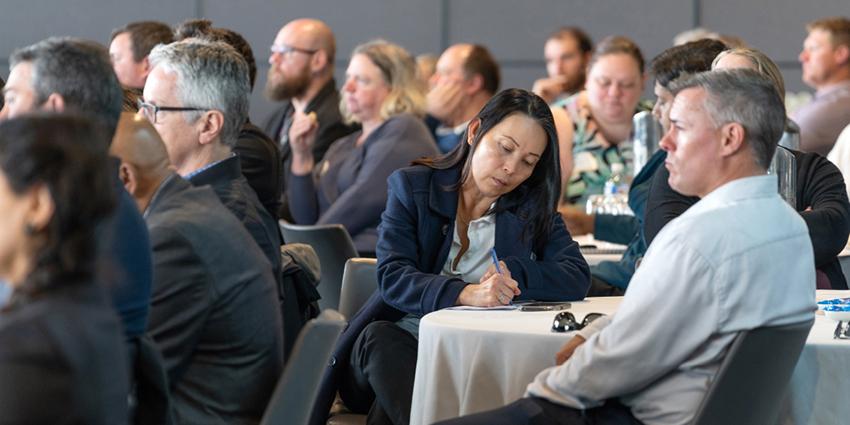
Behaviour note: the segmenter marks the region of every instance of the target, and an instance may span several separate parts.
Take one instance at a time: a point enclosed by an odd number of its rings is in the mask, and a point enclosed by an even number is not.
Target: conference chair
[[[308,321],[299,335],[294,348],[263,416],[261,425],[305,425],[309,422],[311,410],[318,392],[319,382],[326,368],[336,342],[345,325],[345,318],[335,310],[324,310],[316,319]]]
[[[338,309],[341,289],[341,282],[345,263],[349,258],[358,257],[358,253],[349,235],[344,227],[338,224],[318,225],[296,225],[281,220],[279,224],[285,243],[304,243],[312,246],[319,258],[321,270],[321,275],[317,289],[321,297],[319,304],[320,309]]]
[[[363,305],[377,288],[377,282],[376,259],[372,258],[351,258],[346,261],[343,273],[342,280],[341,294],[339,306],[339,312],[347,318],[351,318]]]
[[[733,342],[692,423],[694,425],[733,424],[776,424],[781,404],[786,394],[791,376],[803,348],[813,321],[807,321],[790,325],[758,328],[740,333]]]

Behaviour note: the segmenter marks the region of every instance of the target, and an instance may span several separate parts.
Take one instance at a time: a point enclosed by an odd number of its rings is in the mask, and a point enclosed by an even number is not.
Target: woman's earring
[[[31,223],[26,223],[25,226],[24,230],[26,235],[31,236],[35,234],[36,232],[36,227]]]

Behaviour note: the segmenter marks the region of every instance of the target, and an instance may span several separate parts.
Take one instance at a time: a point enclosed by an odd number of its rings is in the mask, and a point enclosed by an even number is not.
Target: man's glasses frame
[[[318,49],[306,49],[288,45],[276,45],[274,44],[270,46],[270,51],[284,56],[290,53],[295,52],[311,55],[319,51]]]
[[[182,112],[191,111],[208,111],[212,108],[186,107],[158,106],[146,102],[141,99],[137,99],[137,105],[140,113],[141,113],[149,119],[152,124],[157,124],[157,117],[159,112],[178,111]]]

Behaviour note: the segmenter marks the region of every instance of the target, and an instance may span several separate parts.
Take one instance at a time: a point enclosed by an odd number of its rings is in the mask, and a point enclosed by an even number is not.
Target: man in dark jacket
[[[154,281],[148,332],[162,352],[173,399],[173,410],[178,423],[242,423],[259,421],[282,368],[282,329],[274,279],[270,266],[257,246],[238,220],[224,207],[214,192],[207,187],[194,187],[171,170],[166,151],[156,132],[143,118],[125,114],[112,147],[113,153],[122,158],[121,177],[143,213],[150,232],[153,247]]]
[[[265,132],[279,144],[281,152],[282,172],[285,180],[291,161],[291,150],[289,144],[289,130],[296,114],[315,114],[318,125],[317,137],[313,147],[313,154],[316,161],[320,161],[331,144],[338,139],[353,132],[355,128],[344,123],[339,110],[340,98],[334,81],[335,41],[334,34],[324,22],[311,19],[298,19],[285,25],[276,36],[269,61],[270,65],[265,91],[266,96],[271,100],[284,102],[281,106],[273,112],[264,125]],[[293,222],[284,193],[281,197],[282,204],[280,217]],[[285,193],[287,185],[284,179],[283,188]]]
[[[219,42],[211,42],[194,39],[189,39],[155,48],[149,57],[153,67],[145,86],[144,95],[145,101],[140,109],[158,131],[166,147],[170,161],[180,175],[196,186],[210,185],[224,205],[242,222],[270,263],[276,280],[280,277],[280,239],[277,221],[267,212],[242,174],[239,157],[231,151],[247,116],[249,83],[247,65],[241,55],[229,45]]]

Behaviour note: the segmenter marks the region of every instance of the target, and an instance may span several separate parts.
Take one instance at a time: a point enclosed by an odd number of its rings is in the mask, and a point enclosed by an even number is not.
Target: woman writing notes
[[[429,312],[458,305],[489,307],[506,305],[515,300],[582,300],[589,284],[589,269],[556,211],[560,183],[557,140],[551,112],[543,100],[527,91],[512,89],[497,94],[469,124],[463,143],[444,156],[416,161],[416,166],[399,170],[390,177],[387,205],[382,217],[377,248],[379,290],[352,320],[338,347],[336,378],[340,379],[339,391],[348,408],[369,414],[368,424],[408,424],[415,369],[419,318]],[[495,247],[501,274],[491,260],[491,248]],[[345,361],[350,350],[350,362]]]

